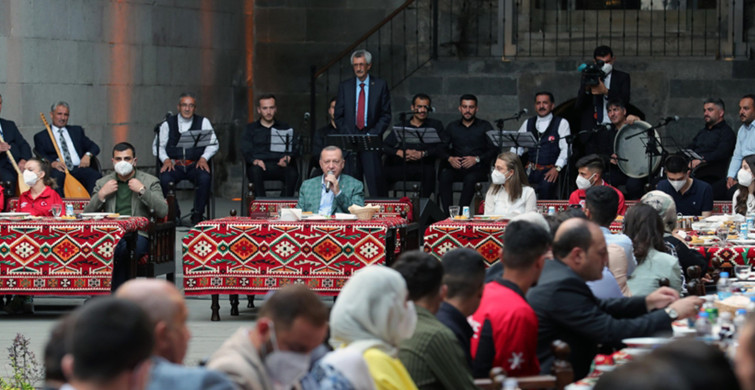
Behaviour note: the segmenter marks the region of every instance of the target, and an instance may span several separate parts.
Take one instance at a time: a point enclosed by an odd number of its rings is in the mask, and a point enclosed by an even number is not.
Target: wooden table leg
[[[219,310],[220,307],[219,302],[219,295],[217,294],[212,294],[211,297],[212,300],[211,307],[212,310],[211,321],[220,321]]]
[[[254,300],[254,295],[247,295],[247,301],[248,299],[247,308],[253,308],[255,307]]]
[[[239,303],[239,299],[238,294],[233,294],[229,296],[231,306],[230,315],[233,316],[238,316],[239,314],[239,308],[238,310]]]

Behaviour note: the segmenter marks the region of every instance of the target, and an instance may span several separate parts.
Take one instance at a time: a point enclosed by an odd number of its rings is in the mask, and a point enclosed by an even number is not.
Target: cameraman
[[[605,75],[598,80],[597,85],[589,85],[585,82],[584,71],[574,108],[580,112],[580,130],[594,130],[598,124],[609,124],[610,120],[607,111],[607,101],[612,100],[620,100],[628,107],[630,100],[630,77],[628,73],[613,69],[615,58],[610,47],[606,46],[599,46],[594,51],[594,63],[599,66],[600,62],[604,63],[600,68]],[[600,155],[611,154],[604,150],[597,150],[595,143],[590,142],[592,133],[580,134],[579,139],[583,155],[596,153]]]

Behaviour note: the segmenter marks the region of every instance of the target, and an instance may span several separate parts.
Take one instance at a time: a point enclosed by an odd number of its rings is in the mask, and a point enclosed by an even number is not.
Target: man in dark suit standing
[[[693,296],[680,299],[677,292],[667,287],[661,287],[648,295],[623,298],[598,299],[593,294],[585,282],[602,279],[603,269],[609,260],[606,241],[598,224],[577,218],[571,218],[562,223],[555,234],[552,250],[555,259],[546,261],[537,285],[528,291],[527,300],[538,316],[538,334],[537,353],[542,373],[549,373],[554,357],[550,347],[553,340],[561,339],[573,348],[569,358],[573,367],[575,380],[585,377],[589,372],[590,365],[601,344],[605,348],[620,348],[623,338],[652,336],[660,332],[670,332],[673,321],[694,316],[704,301],[699,297]]]
[[[604,64],[602,69],[606,76],[596,85],[586,85],[584,78],[582,79],[574,107],[580,112],[580,130],[593,130],[599,125],[607,125],[611,123],[608,114],[608,101],[619,99],[627,108],[630,101],[630,77],[628,73],[613,69],[616,58],[609,46],[599,46],[594,51],[594,62],[602,61]],[[579,140],[582,151],[576,158],[589,154],[605,154],[604,151],[594,150],[589,147],[594,144],[590,140],[596,133],[587,133],[580,135]]]
[[[11,183],[16,183],[17,178],[17,174],[10,161],[6,152],[10,151],[15,159],[20,170],[23,171],[25,166],[26,160],[32,157],[30,147],[17,128],[14,122],[0,118],[0,134],[3,140],[0,144],[0,181],[7,181]],[[0,94],[0,113],[2,110],[3,98]]]
[[[384,80],[370,75],[372,57],[371,53],[365,50],[358,50],[351,54],[351,62],[356,77],[341,82],[337,96],[335,110],[335,123],[341,134],[375,135],[381,139],[391,120],[390,96],[388,86]],[[356,167],[349,166],[348,173],[357,179],[361,179],[363,172],[370,196],[385,197],[387,193],[382,171],[380,151],[359,152]]]
[[[85,135],[84,129],[80,126],[68,125],[70,110],[69,104],[64,101],[58,101],[51,106],[52,125],[51,129],[61,154],[63,161],[59,159],[52,141],[47,131],[43,130],[34,135],[35,150],[45,159],[50,162],[53,169],[51,175],[57,182],[59,195],[64,196],[63,192],[65,176],[64,172],[67,167],[72,176],[78,180],[90,194],[101,175],[99,171],[91,167],[91,158],[100,152],[99,147]]]

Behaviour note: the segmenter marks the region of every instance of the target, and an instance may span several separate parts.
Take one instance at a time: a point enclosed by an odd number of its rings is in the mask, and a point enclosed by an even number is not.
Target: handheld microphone
[[[679,121],[680,117],[675,115],[673,116],[669,116],[663,119],[662,121],[666,124],[673,121]]]
[[[332,182],[328,181],[326,183],[326,187],[325,189],[327,194],[328,191],[329,193],[332,185]],[[333,175],[334,173],[333,171],[329,171],[328,170],[327,175]]]
[[[305,112],[304,115],[304,120],[306,121],[310,119],[310,114],[309,112]]]

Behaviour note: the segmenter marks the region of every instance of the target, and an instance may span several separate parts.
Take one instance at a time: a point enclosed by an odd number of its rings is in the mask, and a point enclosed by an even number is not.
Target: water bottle
[[[73,204],[69,203],[67,203],[66,206],[66,216],[74,216],[74,211]]]
[[[553,206],[549,206],[548,209],[548,215],[555,215],[556,213],[555,207]]]
[[[709,337],[711,333],[712,327],[709,321],[709,314],[704,311],[700,311],[694,325],[695,330],[698,337],[704,338]]]
[[[745,309],[737,309],[735,318],[734,319],[734,325],[737,331],[739,331],[742,329],[746,322],[746,318],[747,312]]]
[[[749,231],[748,223],[740,223],[739,239],[744,240],[748,239],[748,235]]]
[[[719,300],[724,300],[732,295],[731,282],[729,279],[729,272],[721,272],[719,280],[717,283],[717,294]]]
[[[755,312],[755,296],[751,296],[753,297],[750,297],[750,303],[747,305],[746,310],[748,313],[753,312]]]

